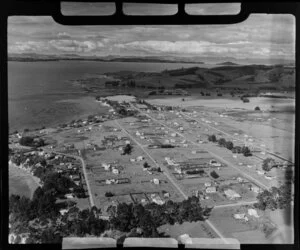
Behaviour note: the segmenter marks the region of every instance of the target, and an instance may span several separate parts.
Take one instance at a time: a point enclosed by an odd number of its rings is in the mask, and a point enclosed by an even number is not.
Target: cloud
[[[186,53],[201,53],[205,51],[207,47],[211,45],[211,43],[203,41],[204,42],[198,41],[178,41],[174,42],[166,41],[148,40],[150,41],[136,41],[128,43],[122,44],[116,44],[115,46],[119,48],[133,49],[142,50],[150,52],[173,52],[177,53],[181,52]]]
[[[63,32],[59,32],[57,35],[58,38],[62,39],[71,38],[71,35],[69,33]]]
[[[71,52],[81,54],[106,55],[110,54],[119,55],[163,55],[196,56],[200,55],[221,56],[231,56],[239,58],[258,57],[294,57],[295,51],[295,18],[290,15],[279,15],[253,14],[245,21],[241,23],[230,25],[160,25],[138,26],[130,25],[108,26],[110,25],[98,26],[66,26],[55,23],[51,17],[10,17],[8,21],[8,33],[9,51],[28,52],[36,51],[36,52],[57,54],[67,52]]]
[[[42,50],[48,47],[42,42],[34,41],[27,41],[25,42],[16,42],[12,44],[8,44],[8,52],[13,53],[39,52],[44,51]]]
[[[101,42],[87,41],[81,41],[73,40],[63,39],[61,40],[50,40],[49,43],[51,46],[60,51],[69,52],[89,52],[94,50],[99,47],[103,47],[103,45]]]

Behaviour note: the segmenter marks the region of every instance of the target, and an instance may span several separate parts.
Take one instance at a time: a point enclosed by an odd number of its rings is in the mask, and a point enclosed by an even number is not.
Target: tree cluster
[[[195,197],[189,197],[188,199],[181,202],[174,202],[170,200],[163,205],[159,205],[155,203],[151,203],[144,206],[140,204],[135,205],[131,204],[122,203],[118,205],[116,209],[111,209],[111,223],[113,228],[124,232],[128,232],[135,228],[140,228],[142,233],[142,237],[158,237],[157,227],[168,223],[172,225],[176,223],[182,223],[186,221],[192,222],[193,221],[203,221],[209,216],[211,209],[201,207],[199,202],[199,198]]]
[[[24,136],[19,139],[19,141],[20,145],[25,146],[34,147],[38,147],[45,146],[45,143],[43,139],[41,138],[36,138],[28,136]]]
[[[273,187],[269,190],[265,190],[259,194],[258,193],[257,200],[258,201],[255,205],[255,207],[262,210],[269,209],[274,210],[278,209],[282,209],[290,206],[292,199],[292,192],[291,188],[292,188],[290,184],[286,184],[279,187],[280,188],[274,187]]]
[[[251,156],[252,154],[250,150],[247,146],[239,147],[241,146],[234,146],[233,142],[231,141],[227,141],[223,138],[217,139],[215,135],[209,135],[208,137],[208,141],[214,142],[218,142],[218,145],[222,147],[226,147],[228,149],[232,151],[232,153],[241,153],[245,156]]]
[[[262,167],[263,170],[268,172],[269,171],[273,168],[278,166],[277,165],[277,164],[273,158],[267,158],[263,160]]]

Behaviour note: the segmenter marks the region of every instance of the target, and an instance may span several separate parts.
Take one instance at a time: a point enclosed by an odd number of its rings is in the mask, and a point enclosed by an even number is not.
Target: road
[[[206,149],[210,154],[220,161],[227,164],[229,166],[233,168],[239,172],[244,176],[251,180],[259,186],[263,188],[264,189],[268,189],[270,188],[253,177],[243,172],[240,168],[235,166],[231,163],[218,155],[207,149]],[[201,145],[187,138],[182,134],[176,130],[159,121],[148,114],[133,106],[132,107],[137,110],[141,113],[145,115],[154,121],[174,132],[185,139],[187,141],[188,141],[194,145],[201,148]]]
[[[141,149],[152,161],[157,167],[160,167],[163,169],[163,173],[165,174],[168,179],[176,188],[182,195],[186,200],[188,197],[179,186],[173,179],[168,172],[165,166],[162,165],[160,166],[159,165],[156,161],[143,146],[116,120],[114,120],[116,125],[125,133],[131,138],[131,140],[135,142]],[[224,243],[229,243],[220,231],[207,219],[205,221],[218,236],[223,240],[224,240]]]
[[[180,112],[180,114],[184,116],[194,120],[200,123],[201,124],[211,128],[217,131],[226,135],[231,138],[241,142],[244,143],[244,140],[237,138],[230,134],[226,132],[208,124],[194,117],[188,115],[183,112]],[[256,145],[258,144],[252,143],[255,147],[260,149],[282,160],[284,160],[292,164],[295,164],[289,160],[284,158],[285,157],[279,156],[273,152],[267,150],[263,147]]]
[[[152,161],[156,166],[157,167],[159,167],[163,169],[163,172],[169,180],[177,189],[183,196],[186,199],[189,197],[183,192],[179,186],[172,178],[166,170],[166,167],[162,165],[160,167],[159,165],[153,157],[149,154],[147,150],[145,150],[144,146],[139,143],[122,125],[116,120],[115,121],[116,125],[132,139],[142,150]]]
[[[50,150],[52,151],[47,150],[47,151],[66,156],[72,158],[77,159],[81,161],[83,171],[86,183],[88,191],[90,204],[91,207],[95,206],[95,205],[89,182],[86,170],[86,165],[82,157],[74,155],[63,153],[55,151]],[[79,151],[80,153],[81,155],[81,151]]]
[[[257,203],[256,199],[255,201],[248,201],[233,203],[221,205],[214,206],[214,210],[216,208],[219,208],[232,207],[237,206],[252,205],[256,203]]]

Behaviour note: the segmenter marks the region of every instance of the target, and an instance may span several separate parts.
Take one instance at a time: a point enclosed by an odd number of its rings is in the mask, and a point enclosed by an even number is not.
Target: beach
[[[18,167],[14,164],[10,163],[9,166],[9,195],[14,194],[20,195],[21,196],[25,196],[31,199],[33,195],[35,190],[40,186],[38,178],[32,175],[28,172]]]

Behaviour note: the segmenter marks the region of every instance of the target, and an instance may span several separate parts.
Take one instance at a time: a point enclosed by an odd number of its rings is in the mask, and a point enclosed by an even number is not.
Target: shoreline
[[[23,168],[22,169],[22,165],[18,166],[15,164],[11,162],[9,162],[9,189],[11,188],[10,185],[13,185],[13,183],[11,183],[13,179],[19,179],[22,181],[21,186],[26,186],[28,189],[30,193],[29,198],[31,199],[34,193],[37,188],[43,186],[40,184],[40,180],[38,177],[34,176],[27,170]],[[21,196],[24,195],[18,188],[19,187],[14,187],[15,191],[15,192],[12,193],[16,193]]]

